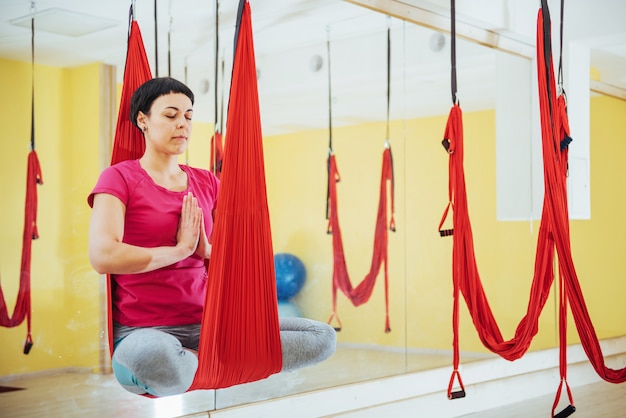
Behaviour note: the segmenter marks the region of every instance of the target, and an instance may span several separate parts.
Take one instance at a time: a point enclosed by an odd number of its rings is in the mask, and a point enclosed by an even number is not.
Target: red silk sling
[[[557,96],[552,60],[549,12],[546,0],[542,0],[542,8],[538,14],[537,43],[540,107],[545,181],[546,187],[545,198],[548,202],[552,221],[554,225],[553,233],[563,291],[563,295],[560,307],[560,341],[564,344],[566,336],[566,309],[569,304],[582,346],[594,369],[601,378],[611,383],[622,383],[626,381],[626,368],[613,369],[606,366],[600,345],[585,302],[572,258],[570,237],[566,182],[567,170],[567,153],[563,153],[563,140],[569,139],[565,100],[562,95]],[[559,386],[560,391],[565,376],[564,369],[565,365],[561,365],[560,371],[562,380]],[[560,352],[563,361],[564,352]],[[554,406],[558,402],[558,394]]]
[[[24,346],[24,354],[28,354],[33,344],[31,332],[31,318],[32,314],[31,305],[31,284],[30,286],[31,266],[32,240],[39,238],[36,221],[37,217],[37,185],[43,184],[42,173],[36,152],[33,148],[28,155],[24,221],[19,288],[13,314],[9,315],[1,285],[0,288],[0,325],[8,328],[18,326],[27,318],[27,335]]]
[[[34,92],[34,46],[35,22],[33,17],[31,23],[32,83],[31,106],[31,129],[30,146],[31,150],[28,155],[27,164],[26,190],[22,247],[20,270],[19,288],[12,316],[9,314],[1,284],[0,285],[0,326],[11,328],[20,325],[26,318],[27,322],[27,334],[23,349],[24,354],[29,354],[33,344],[31,329],[32,310],[31,305],[31,269],[32,241],[39,238],[37,227],[37,205],[38,201],[37,186],[43,184],[41,168],[35,148],[35,141]]]
[[[260,117],[249,2],[241,1],[239,13],[240,28],[237,38],[231,88],[227,129],[229,133],[229,152],[224,164],[232,169],[225,171],[221,181],[216,217],[212,239],[213,244],[198,355],[199,364],[194,381],[189,390],[223,388],[264,378],[281,370],[282,360],[272,242],[266,193]],[[132,82],[138,82],[132,62],[148,64],[137,24],[133,21],[129,43],[126,72]],[[134,142],[115,155],[122,155],[121,160],[139,157],[143,149]],[[134,90],[128,90],[128,95],[123,94],[120,114],[129,114],[129,102]],[[112,355],[112,319],[109,311],[109,342]],[[128,125],[118,123],[118,130],[126,129]],[[108,296],[111,301],[110,279],[108,280]],[[121,146],[121,141],[115,141],[114,148]],[[131,125],[131,132],[140,131]]]
[[[137,88],[145,82],[151,79],[152,75],[146,54],[139,26],[133,15],[133,10],[131,5],[127,52],[121,96],[111,160],[111,165],[127,160],[137,159],[141,157],[145,150],[145,145],[143,134],[132,122],[129,117],[131,97]]]
[[[340,178],[335,156],[332,150],[332,107],[330,53],[330,39],[327,43],[328,62],[329,112],[329,156],[327,162],[328,173],[327,196],[327,216],[328,222],[327,233],[332,234],[333,260],[332,293],[332,311],[328,322],[329,324],[336,320],[338,325],[334,328],[340,332],[342,324],[337,312],[337,291],[339,290],[351,301],[354,306],[359,306],[367,302],[371,296],[382,264],[384,264],[385,332],[390,333],[389,304],[388,247],[388,228],[395,232],[394,207],[394,188],[393,161],[389,138],[390,80],[391,46],[391,33],[389,25],[387,31],[387,122],[385,147],[382,157],[381,176],[379,192],[379,201],[370,269],[363,280],[354,288],[347,269],[339,220],[338,209],[337,184]]]
[[[444,137],[444,145],[450,154],[449,167],[449,202],[440,225],[441,236],[454,235],[453,256],[454,309],[453,316],[454,340],[454,368],[448,391],[449,398],[460,397],[451,391],[454,378],[462,385],[458,371],[458,291],[463,295],[483,345],[510,361],[523,355],[537,331],[537,320],[549,294],[551,284],[554,279],[553,263],[555,249],[558,256],[559,276],[561,287],[559,298],[560,382],[553,408],[553,415],[559,399],[561,389],[564,383],[570,400],[570,405],[557,416],[566,416],[575,411],[571,394],[566,379],[566,340],[567,308],[569,304],[584,349],[598,375],[611,383],[620,383],[626,381],[626,369],[616,370],[606,367],[600,346],[588,313],[573,264],[570,244],[566,186],[568,147],[570,141],[564,96],[557,96],[552,61],[551,45],[549,39],[550,29],[547,4],[544,0],[538,17],[537,42],[540,110],[544,167],[545,195],[536,253],[535,268],[527,314],[518,325],[514,339],[503,341],[486,299],[477,270],[468,212],[463,169],[463,140],[461,110],[456,103],[450,114]],[[441,230],[449,207],[453,207],[453,230]]]
[[[240,25],[237,37],[231,84],[227,126],[229,151],[225,154],[213,234],[213,248],[209,265],[207,292],[200,337],[198,370],[190,390],[208,388],[221,388],[262,379],[281,370],[282,362],[275,276],[269,214],[267,201],[261,129],[250,7],[248,1],[240,2]]]
[[[134,11],[131,4],[129,15],[129,33],[127,45],[127,53],[119,109],[111,159],[111,165],[127,160],[139,159],[145,151],[145,144],[143,134],[130,120],[130,104],[133,93],[139,86],[152,78],[151,72],[139,26],[134,17]],[[113,325],[111,304],[112,300],[112,281],[110,275],[106,275],[106,282],[108,306],[107,313],[108,335],[109,350],[111,355],[113,354]]]
[[[395,231],[394,210],[393,179],[392,158],[391,149],[387,146],[383,152],[378,208],[374,239],[372,259],[369,271],[364,278],[356,287],[352,285],[348,272],[344,253],[342,235],[339,222],[337,195],[337,184],[340,180],[335,155],[331,154],[328,159],[329,221],[328,232],[332,234],[333,256],[332,297],[332,313],[329,319],[329,324],[335,318],[339,325],[338,330],[341,330],[341,322],[337,313],[337,290],[339,290],[356,306],[362,305],[370,299],[382,264],[384,264],[385,308],[385,332],[390,332],[388,286],[388,228]],[[389,199],[390,209],[389,208],[387,199]],[[388,217],[391,211],[390,220]]]
[[[211,170],[216,176],[218,179],[221,178],[222,168],[224,156],[223,140],[222,135],[217,129],[211,139],[211,154],[210,158]]]

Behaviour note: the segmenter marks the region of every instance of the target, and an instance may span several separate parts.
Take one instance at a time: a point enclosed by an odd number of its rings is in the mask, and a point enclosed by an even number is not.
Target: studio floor
[[[404,373],[406,371],[417,371],[449,365],[451,361],[450,355],[424,352],[406,353],[402,350],[396,351],[371,349],[360,347],[340,346],[330,359],[318,365],[288,373],[274,375],[264,380],[215,391],[195,391],[176,396],[153,399],[131,394],[122,389],[111,374],[97,374],[81,371],[42,372],[22,377],[0,377],[0,386],[18,389],[0,392],[0,417],[5,418],[35,417],[40,418],[105,417],[174,417],[263,400]]]
[[[194,391],[181,395],[155,399],[130,394],[122,389],[111,374],[98,374],[82,371],[67,371],[45,372],[19,377],[0,377],[0,387],[5,388],[0,393],[0,418],[43,418],[126,417],[167,418],[185,416],[247,403],[399,374],[406,370],[415,371],[450,366],[450,355],[427,353],[411,353],[365,349],[361,347],[338,347],[336,354],[329,360],[319,365],[289,373],[275,375],[261,381],[221,390]],[[601,382],[573,388],[575,402],[578,409],[573,418],[607,417],[611,418],[626,417],[626,384],[620,385]],[[465,415],[464,418],[488,418],[503,417],[512,418],[548,416],[553,400],[553,394],[491,410]]]

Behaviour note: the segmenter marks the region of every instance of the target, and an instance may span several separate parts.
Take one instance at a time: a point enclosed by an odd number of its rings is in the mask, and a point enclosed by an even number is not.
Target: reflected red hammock
[[[37,205],[38,201],[37,192],[37,185],[43,184],[42,174],[38,158],[35,150],[33,148],[28,155],[27,169],[26,192],[22,250],[21,265],[20,272],[19,289],[14,309],[13,314],[9,316],[6,301],[0,285],[0,326],[7,327],[14,327],[19,325],[27,318],[27,335],[24,347],[24,353],[27,354],[32,346],[31,323],[31,287],[30,282],[32,241],[38,238],[37,223]]]
[[[329,319],[330,324],[335,318],[339,325],[336,330],[341,330],[341,322],[337,313],[337,292],[338,288],[356,307],[370,300],[382,263],[384,266],[385,308],[385,332],[390,332],[388,285],[388,224],[391,231],[395,230],[393,180],[392,154],[390,148],[386,147],[383,153],[381,175],[379,199],[372,258],[370,268],[364,279],[355,287],[351,283],[345,259],[342,236],[339,221],[337,195],[337,184],[340,180],[335,155],[331,154],[328,159],[328,166],[329,174],[328,178],[329,220],[328,232],[332,234],[333,252],[334,257],[332,287],[332,313]],[[387,198],[390,202],[390,220]]]
[[[223,141],[222,135],[220,132],[216,131],[211,139],[211,157],[210,155],[211,170],[216,176],[218,179],[221,178],[222,168],[224,156]]]
[[[151,79],[152,75],[145,51],[140,29],[133,17],[133,12],[131,7],[131,19],[129,32],[127,52],[122,90],[111,160],[111,165],[127,160],[139,159],[145,151],[145,145],[143,134],[129,119],[131,97],[137,88],[145,82]]]
[[[200,337],[198,370],[191,389],[221,388],[262,379],[281,370],[282,362],[275,276],[269,214],[267,201],[262,141],[250,7],[247,1],[240,3],[240,27],[237,35],[229,102],[227,127],[228,137],[228,151],[225,156],[213,234],[213,249],[209,266],[207,292]]]

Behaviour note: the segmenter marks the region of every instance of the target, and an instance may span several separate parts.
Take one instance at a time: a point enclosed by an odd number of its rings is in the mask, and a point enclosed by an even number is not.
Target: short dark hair
[[[137,116],[140,111],[148,115],[153,102],[159,97],[171,93],[180,93],[185,94],[194,104],[194,95],[190,88],[183,83],[171,77],[159,77],[148,80],[138,87],[132,95],[130,106],[130,119],[133,124],[139,128],[137,122]]]

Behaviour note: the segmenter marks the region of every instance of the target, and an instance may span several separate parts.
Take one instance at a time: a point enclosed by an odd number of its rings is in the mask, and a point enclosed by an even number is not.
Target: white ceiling
[[[328,126],[328,82],[326,41],[330,37],[333,108],[333,126],[386,118],[386,31],[389,24],[392,34],[392,84],[391,118],[398,118],[447,112],[450,105],[449,36],[445,33],[443,49],[436,51],[431,48],[438,31],[383,15],[343,0],[250,0],[259,78],[259,90],[264,134],[277,134]],[[158,76],[171,75],[187,82],[197,95],[196,119],[213,122],[215,118],[215,0],[156,0],[158,42],[155,42],[155,0],[136,0],[136,19],[140,26],[149,60],[155,73],[155,43],[158,47]],[[130,0],[87,1],[83,0],[36,0],[35,60],[42,65],[71,67],[97,61],[116,66],[120,83],[124,66]],[[602,82],[626,89],[626,4],[623,0],[567,0],[565,12],[565,45],[570,41],[583,42],[591,48],[591,65],[596,68]],[[457,2],[457,21],[490,31],[517,42],[533,46],[539,1],[501,0],[464,0]],[[458,56],[459,91],[466,109],[493,106],[496,50],[459,39]],[[31,13],[31,0],[0,0],[0,57],[30,62],[30,28],[10,23]],[[228,86],[237,0],[219,2],[219,56],[225,61],[226,76],[218,78],[218,96],[221,103],[221,86]],[[80,36],[62,35],[42,30],[49,8],[87,15],[82,17],[66,16],[66,21],[57,20],[62,29],[80,29],[102,23],[111,27]],[[400,4],[449,18],[449,0],[395,0]],[[554,34],[558,28],[559,1],[551,0]],[[322,67],[317,71],[311,70],[315,55],[322,58]],[[387,1],[365,1],[384,8]],[[88,23],[87,18],[98,18],[96,22]],[[168,67],[168,51],[171,57],[171,68]]]

